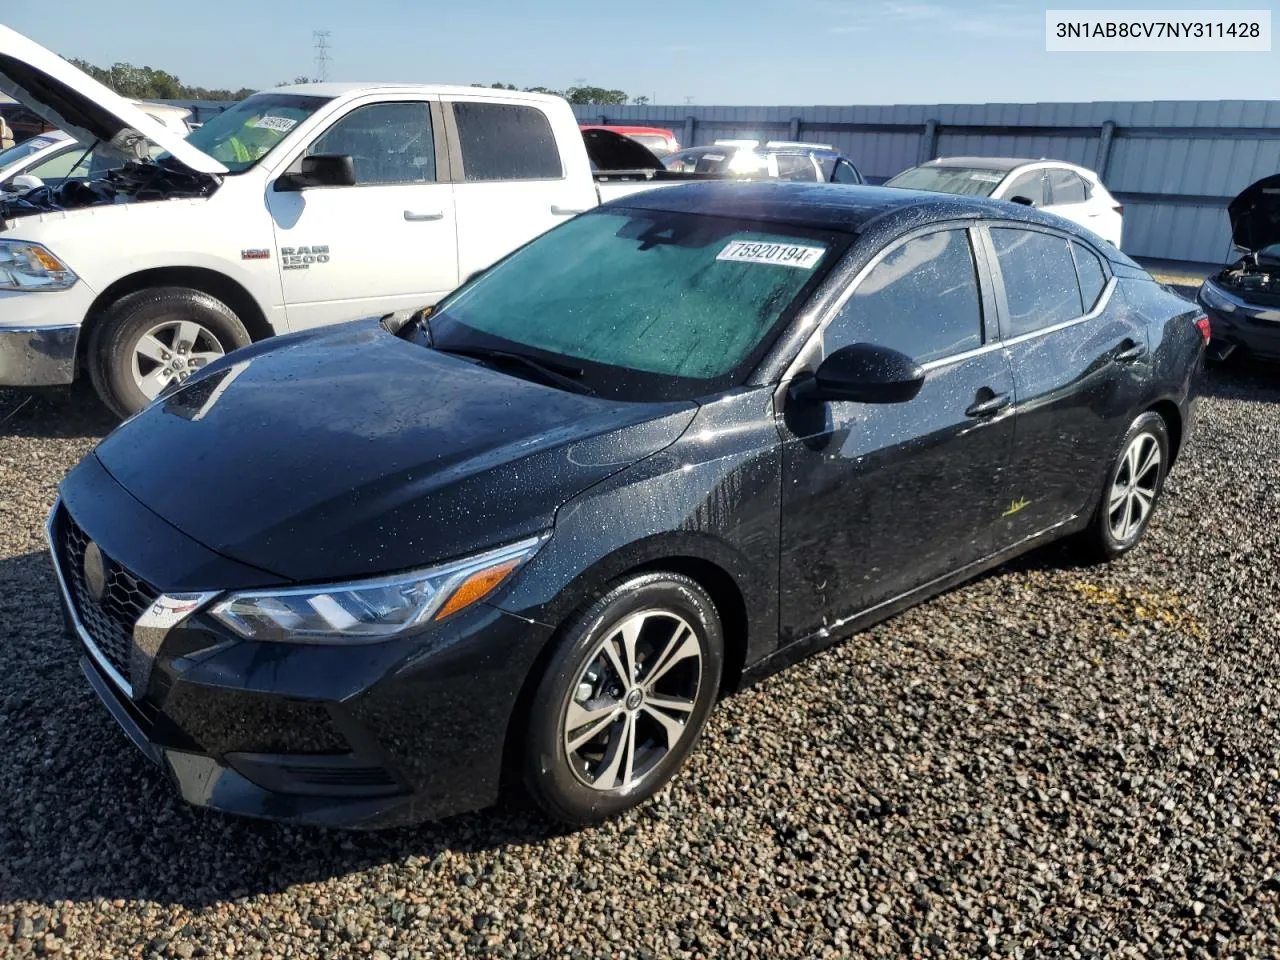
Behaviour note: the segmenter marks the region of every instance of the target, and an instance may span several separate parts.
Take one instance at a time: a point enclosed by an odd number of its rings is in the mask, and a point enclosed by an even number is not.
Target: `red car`
[[[644,126],[589,124],[580,124],[580,130],[606,129],[628,137],[644,146],[660,158],[676,152],[680,148],[673,131],[668,129]]]

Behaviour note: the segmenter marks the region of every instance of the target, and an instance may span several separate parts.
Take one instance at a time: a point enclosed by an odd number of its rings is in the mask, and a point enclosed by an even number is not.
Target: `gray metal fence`
[[[673,129],[683,145],[703,145],[721,138],[804,139],[833,144],[851,156],[868,179],[875,183],[933,157],[967,155],[1045,157],[1075,162],[1098,171],[1125,208],[1123,248],[1133,256],[1222,263],[1232,258],[1226,205],[1245,185],[1280,170],[1280,101],[1157,101],[1077,103],[803,107],[575,106],[580,121],[645,124]]]
[[[932,157],[964,155],[1047,157],[1075,162],[1098,171],[1125,208],[1123,249],[1135,256],[1221,263],[1232,259],[1226,203],[1247,184],[1280,170],[1280,102],[1242,100],[945,105],[764,107],[665,106],[574,106],[581,122],[634,123],[672,128],[685,146],[705,144],[721,138],[808,139],[833,144],[852,156],[869,181],[878,182]],[[211,101],[164,101],[192,107],[201,123],[231,104]]]

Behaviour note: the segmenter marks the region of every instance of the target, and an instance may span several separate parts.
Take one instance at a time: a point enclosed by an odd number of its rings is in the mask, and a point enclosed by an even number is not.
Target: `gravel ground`
[[[1233,368],[1210,375],[1196,440],[1174,474],[1145,545],[1109,568],[1074,568],[1061,550],[1046,549],[834,648],[720,705],[688,769],[651,805],[620,821],[571,834],[515,808],[389,834],[349,835],[236,820],[187,808],[123,738],[88,690],[61,635],[41,531],[57,480],[110,424],[84,395],[0,393],[0,892],[0,956],[153,957],[412,957],[441,955],[678,957],[695,955],[1141,957],[1280,955],[1280,844],[1275,803],[1280,796],[1277,576],[1280,537],[1280,376],[1274,370]]]

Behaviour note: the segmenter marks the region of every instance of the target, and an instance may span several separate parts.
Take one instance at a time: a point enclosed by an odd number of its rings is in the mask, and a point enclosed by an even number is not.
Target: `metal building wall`
[[[867,179],[877,183],[926,158],[962,154],[1048,157],[1077,163],[1101,172],[1110,190],[1125,204],[1124,250],[1137,256],[1224,263],[1232,258],[1225,206],[1240,189],[1262,177],[1280,171],[1280,101],[1157,101],[1082,103],[794,107],[576,106],[580,121],[648,124],[672,128],[685,145],[707,144],[719,138],[804,139],[833,144],[854,158]]]

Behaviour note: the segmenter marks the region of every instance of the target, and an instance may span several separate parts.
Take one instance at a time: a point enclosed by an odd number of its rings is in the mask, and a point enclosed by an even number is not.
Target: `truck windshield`
[[[946,166],[932,167],[915,167],[901,173],[885,182],[885,186],[970,196],[989,196],[1005,177],[1005,173],[996,170]]]
[[[330,98],[274,93],[264,93],[249,97],[214,117],[190,133],[186,138],[189,143],[225,165],[231,173],[240,173],[250,168],[265,156],[299,124],[328,102]]]
[[[535,239],[442,302],[428,320],[437,349],[477,356],[515,353],[572,375],[593,393],[617,399],[644,401],[690,399],[740,384],[851,241],[852,235],[775,223],[761,223],[706,215],[610,207],[581,216]]]

